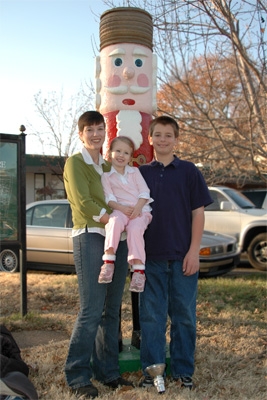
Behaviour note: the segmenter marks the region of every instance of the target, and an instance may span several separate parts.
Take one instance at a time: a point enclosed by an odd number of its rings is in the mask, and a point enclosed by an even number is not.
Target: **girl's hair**
[[[126,143],[132,150],[132,157],[135,149],[133,141],[129,138],[124,136],[117,136],[111,141],[109,151],[109,155],[110,155],[112,151],[115,144],[120,141]]]
[[[105,121],[103,115],[96,111],[88,111],[83,114],[80,117],[78,121],[78,127],[80,132],[83,132],[85,126],[89,126],[96,125],[103,123],[105,127]]]

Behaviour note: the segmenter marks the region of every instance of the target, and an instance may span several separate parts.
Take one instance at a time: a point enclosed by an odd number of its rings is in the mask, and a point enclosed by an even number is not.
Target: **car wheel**
[[[251,241],[251,242],[248,248],[248,258],[251,265],[256,269],[263,270],[263,271],[267,270],[267,235],[266,233],[262,233],[258,235]]]
[[[4,249],[0,254],[0,270],[5,272],[9,272],[13,273],[18,271],[19,267],[18,259],[18,255],[12,250],[8,249]]]

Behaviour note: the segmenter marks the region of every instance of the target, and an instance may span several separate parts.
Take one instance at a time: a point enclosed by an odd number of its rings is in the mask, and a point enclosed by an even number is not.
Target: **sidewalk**
[[[20,349],[21,349],[38,346],[39,345],[43,345],[47,344],[51,341],[57,342],[65,340],[69,340],[71,338],[66,334],[68,333],[57,331],[40,331],[34,330],[36,331],[22,331],[12,332],[12,334]]]

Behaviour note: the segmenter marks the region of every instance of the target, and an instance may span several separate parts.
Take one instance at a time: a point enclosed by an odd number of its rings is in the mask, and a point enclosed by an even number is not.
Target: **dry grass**
[[[198,388],[191,392],[180,390],[177,385],[167,380],[165,394],[160,397],[167,400],[181,399],[204,400],[230,399],[239,400],[265,400],[267,396],[264,366],[266,358],[265,349],[267,336],[264,316],[265,308],[265,274],[259,276],[253,275],[245,277],[201,280],[199,285],[198,308],[198,319],[195,382]],[[76,276],[66,275],[29,273],[27,281],[28,285],[28,316],[22,320],[19,315],[20,303],[20,283],[19,274],[0,273],[1,293],[1,320],[11,331],[22,330],[61,330],[70,336],[78,308],[78,292]],[[30,378],[38,392],[40,400],[74,400],[75,396],[67,388],[64,375],[64,365],[68,349],[68,339],[60,342],[37,346],[22,350],[22,357],[31,367]],[[100,393],[99,399],[136,400],[151,400],[158,397],[154,388],[147,390],[137,388],[130,390],[122,390],[112,391],[98,382],[94,382]],[[131,338],[132,326],[130,295],[126,287],[122,311],[122,330],[124,338]],[[123,374],[137,386],[142,376],[141,371]]]

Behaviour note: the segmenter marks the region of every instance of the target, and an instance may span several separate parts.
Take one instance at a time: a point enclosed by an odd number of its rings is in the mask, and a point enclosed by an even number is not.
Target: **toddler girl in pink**
[[[104,263],[101,269],[98,281],[100,283],[108,283],[112,281],[114,270],[114,262],[116,259],[116,252],[122,232],[126,230],[127,234],[128,256],[128,261],[132,268],[133,274],[130,286],[130,291],[141,292],[144,290],[145,280],[145,258],[144,233],[152,219],[150,203],[153,201],[150,197],[150,191],[138,168],[132,167],[128,165],[132,158],[134,150],[134,145],[128,137],[118,136],[111,143],[109,151],[109,155],[112,165],[111,171],[103,174],[101,178],[107,203],[113,210],[108,222],[105,226],[106,235],[103,259]]]

